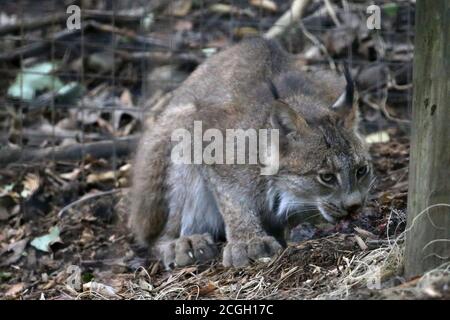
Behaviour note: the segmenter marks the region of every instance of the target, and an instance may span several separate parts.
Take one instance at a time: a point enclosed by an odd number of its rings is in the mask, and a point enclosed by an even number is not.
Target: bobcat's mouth
[[[349,217],[349,213],[343,210],[331,203],[320,203],[322,204],[318,206],[319,211],[321,214],[323,218],[324,218],[329,222],[335,224],[342,220],[344,220]]]
[[[320,206],[318,208],[320,213],[324,219],[325,218],[328,222],[335,224],[333,223],[336,223],[336,218],[333,217],[329,214]]]

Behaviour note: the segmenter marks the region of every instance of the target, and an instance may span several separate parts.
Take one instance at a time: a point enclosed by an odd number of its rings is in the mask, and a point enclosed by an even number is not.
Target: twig
[[[58,32],[48,41],[42,41],[23,46],[9,52],[4,53],[0,54],[0,62],[5,61],[10,62],[14,62],[20,59],[31,57],[42,53],[47,51],[53,43],[69,39],[68,38],[77,36],[81,34],[81,29],[77,30],[63,30]],[[84,28],[88,27],[88,24]]]
[[[320,41],[320,40],[307,30],[303,23],[300,23],[300,28],[305,36],[315,45],[319,48],[325,56],[330,66],[330,67],[333,71],[337,70],[337,67],[333,59],[326,48]]]
[[[123,29],[113,26],[96,22],[97,21],[86,21],[86,23],[82,25],[82,29],[70,30],[63,30],[58,32],[46,41],[42,41],[23,46],[6,53],[0,54],[0,61],[15,62],[21,59],[38,55],[42,53],[46,53],[52,44],[59,42],[66,41],[72,37],[81,36],[83,30],[85,34],[89,31],[94,30],[105,32],[113,33],[130,38],[135,41],[146,45],[155,46],[167,49],[170,48],[170,44],[166,43],[158,39],[146,36],[146,37],[138,35],[134,32],[127,29]]]
[[[383,99],[379,105],[369,100],[370,99],[366,96],[362,97],[362,101],[370,107],[374,109],[375,110],[380,110],[385,117],[389,120],[401,123],[410,124],[411,121],[407,119],[403,119],[392,116],[387,109],[387,93],[383,98]]]
[[[109,195],[117,193],[122,192],[122,189],[114,189],[116,190],[111,190],[103,192],[100,192],[96,193],[87,195],[73,202],[72,202],[61,209],[57,214],[58,218],[61,218],[66,211],[79,204],[90,199],[102,196]]]
[[[133,11],[135,12],[125,11],[120,11],[116,12],[112,11],[90,10],[82,10],[82,20],[94,20],[105,23],[110,23],[114,20],[114,24],[135,24],[140,23],[141,19],[148,13],[158,9],[165,2],[162,0],[158,1],[152,1],[149,8],[140,8]],[[57,14],[53,14],[45,17],[42,17],[25,21],[19,21],[16,23],[7,25],[0,27],[0,36],[17,33],[24,31],[29,31],[55,24],[61,24],[67,21],[69,14],[65,13],[61,13]]]
[[[161,65],[168,64],[176,64],[193,63],[199,65],[204,60],[203,56],[193,53],[182,53],[176,54],[172,52],[134,52],[120,51],[116,51],[115,54],[125,60],[133,62],[138,62],[144,60],[149,60],[153,64]]]
[[[142,36],[137,34],[133,31],[128,29],[120,28],[111,25],[105,24],[100,23],[96,21],[88,21],[88,25],[100,31],[114,33],[122,36],[127,37],[137,42],[148,45],[157,46],[164,48],[170,48],[170,44],[164,43],[164,41],[147,36]]]
[[[268,39],[273,39],[278,37],[288,30],[296,21],[300,19],[310,1],[311,0],[294,0],[289,10],[285,12],[265,34],[264,37]]]
[[[336,26],[340,26],[341,24],[337,16],[333,6],[330,2],[330,0],[324,0],[326,9],[327,10],[329,14]]]
[[[65,14],[54,14],[49,16],[31,20],[27,21],[18,21],[18,23],[10,24],[0,27],[0,36],[3,36],[7,34],[11,34],[20,32],[21,30],[26,31],[33,30],[50,25],[57,24],[61,23],[67,19],[68,15],[64,13]]]
[[[95,158],[110,158],[115,156],[120,157],[127,156],[135,150],[138,141],[138,137],[134,135],[131,136],[125,137],[110,141],[103,141],[81,144],[75,144],[57,147],[50,147],[42,149],[23,149],[9,148],[9,147],[0,149],[0,165],[5,166],[12,163],[27,163],[47,160],[64,161],[81,161],[87,154]]]

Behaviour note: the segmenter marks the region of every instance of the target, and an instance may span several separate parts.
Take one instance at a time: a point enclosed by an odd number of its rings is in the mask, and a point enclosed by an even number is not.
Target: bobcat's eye
[[[336,178],[336,176],[334,174],[330,173],[324,173],[319,175],[319,179],[324,183],[327,184],[331,184],[335,182]]]
[[[368,166],[366,165],[364,166],[363,166],[357,169],[356,174],[358,178],[361,178],[367,174],[368,170]]]

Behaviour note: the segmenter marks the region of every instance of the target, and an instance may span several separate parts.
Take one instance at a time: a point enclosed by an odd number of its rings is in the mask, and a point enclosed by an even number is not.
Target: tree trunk
[[[405,273],[407,277],[418,275],[435,268],[449,261],[450,251],[450,96],[450,0],[418,0],[416,6],[416,37],[415,41],[413,118],[411,144],[407,229],[406,240]]]

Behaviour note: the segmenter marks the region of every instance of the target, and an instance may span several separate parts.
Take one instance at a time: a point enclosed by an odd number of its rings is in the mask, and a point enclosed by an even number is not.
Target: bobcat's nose
[[[359,192],[355,192],[351,194],[345,199],[345,200],[343,204],[344,209],[346,210],[349,215],[352,215],[360,210],[362,206],[362,198],[360,193]]]
[[[356,204],[352,205],[348,207],[346,207],[346,211],[347,211],[349,215],[352,215],[356,213],[361,209],[362,205],[360,204]]]

